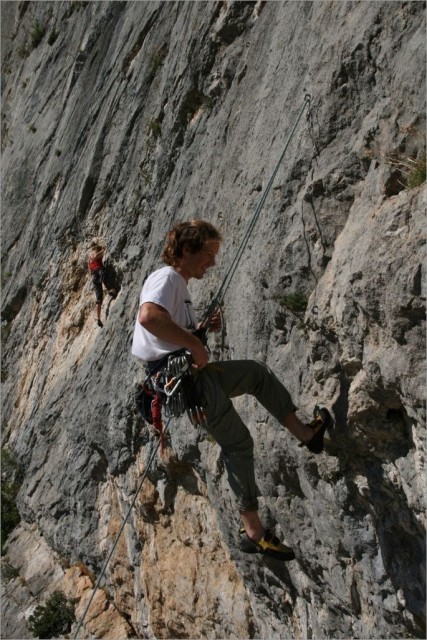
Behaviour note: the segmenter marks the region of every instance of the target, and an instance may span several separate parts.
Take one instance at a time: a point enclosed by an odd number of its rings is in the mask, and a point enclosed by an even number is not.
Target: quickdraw
[[[165,412],[167,416],[179,417],[186,412],[190,420],[195,427],[202,426],[207,427],[207,419],[205,411],[200,400],[200,396],[195,384],[191,371],[192,357],[187,353],[175,356],[169,356],[166,372],[167,381],[164,388],[167,398],[165,405]]]

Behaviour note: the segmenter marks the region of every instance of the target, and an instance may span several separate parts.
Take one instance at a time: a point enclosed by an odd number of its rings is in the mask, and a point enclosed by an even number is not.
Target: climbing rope
[[[280,165],[306,108],[310,109],[311,96],[307,92],[304,97],[304,103],[289,135],[283,150],[278,160],[261,198],[233,260],[216,295],[212,300],[202,321],[202,325],[207,328],[209,325],[209,320],[215,310],[221,307],[227,291],[253,231],[258,220],[268,195],[271,189]]]
[[[138,496],[156,455],[161,445],[161,439],[160,437],[148,461],[144,472],[133,499],[114,541],[111,549],[105,561],[88,603],[82,616],[78,624],[77,629],[73,637],[73,640],[77,639],[78,635],[86,616],[93,601],[96,593],[100,586],[102,578],[104,577],[106,569],[118,543],[120,537],[134,507]],[[169,418],[163,430],[163,436],[167,432],[172,418]]]

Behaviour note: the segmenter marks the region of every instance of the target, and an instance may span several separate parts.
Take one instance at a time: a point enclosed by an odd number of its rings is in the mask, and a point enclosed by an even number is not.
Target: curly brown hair
[[[189,249],[190,253],[196,253],[201,250],[206,241],[211,240],[221,242],[223,238],[219,230],[213,225],[206,221],[196,219],[190,221],[178,223],[168,232],[166,239],[166,245],[162,254],[162,259],[167,265],[176,266],[183,255],[183,250],[185,246]]]

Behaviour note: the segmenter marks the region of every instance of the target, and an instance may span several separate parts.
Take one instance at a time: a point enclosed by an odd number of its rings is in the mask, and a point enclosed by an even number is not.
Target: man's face
[[[187,281],[191,278],[201,279],[209,268],[214,266],[216,261],[216,256],[220,248],[220,242],[215,240],[206,241],[201,250],[195,253],[191,253],[187,248],[184,248],[181,262],[178,269],[181,274]]]

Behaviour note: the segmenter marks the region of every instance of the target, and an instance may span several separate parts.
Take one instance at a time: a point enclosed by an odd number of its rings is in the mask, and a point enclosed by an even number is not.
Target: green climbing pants
[[[253,441],[249,431],[234,408],[231,399],[245,394],[253,395],[282,425],[285,417],[295,409],[290,394],[266,365],[255,360],[243,360],[239,361],[225,361],[208,364],[205,368],[195,374],[195,380],[207,415],[208,431],[221,447],[230,486],[238,509],[242,511],[254,511],[258,509],[257,493],[254,470]]]

